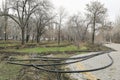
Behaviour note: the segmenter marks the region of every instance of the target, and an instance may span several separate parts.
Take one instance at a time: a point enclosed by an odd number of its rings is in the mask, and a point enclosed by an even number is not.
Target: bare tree
[[[55,33],[54,22],[53,24],[54,20],[51,20],[49,25],[48,26],[46,30],[47,30],[45,33],[46,36],[47,34],[48,41],[56,40],[55,39]]]
[[[4,36],[5,42],[7,39],[7,32],[8,20],[8,16],[4,16]],[[10,3],[6,0],[3,2],[2,3],[3,13],[6,14],[8,14],[9,10],[7,9],[8,7],[8,3]]]
[[[83,28],[82,29],[83,25],[82,22],[84,21],[82,20],[80,15],[78,13],[77,15],[73,15],[70,20],[71,27],[74,29],[77,36],[76,38],[79,38],[76,40],[80,40],[78,41],[82,40],[82,36]]]
[[[21,30],[22,38],[22,44],[26,43],[25,42],[25,28],[27,25],[30,17],[36,10],[36,9],[39,5],[39,3],[36,3],[35,0],[15,0],[13,1],[14,0],[10,1],[11,3],[11,8],[10,6],[9,10],[14,11],[15,14],[11,13],[13,14],[7,14],[5,13],[2,15],[7,16],[9,17],[16,22],[19,26]]]
[[[85,41],[89,39],[87,36],[89,26],[91,25],[91,21],[89,21],[85,20],[84,23],[84,28],[82,41]]]
[[[38,10],[36,11],[35,16],[36,30],[37,34],[36,39],[38,44],[40,41],[40,39],[42,35],[45,31],[45,27],[48,26],[49,22],[50,24],[50,20],[51,20],[56,16],[52,16],[52,15],[51,11],[52,7],[51,3],[48,1],[46,0],[41,3],[43,6],[40,6]]]
[[[85,22],[83,18],[82,18],[80,13],[76,14],[70,17],[70,18],[67,24],[68,24],[69,33],[69,37],[70,35],[72,37],[72,41],[73,39],[75,43],[78,47],[79,49],[79,44],[82,40],[83,42],[84,34],[87,32],[84,32],[88,30],[87,29],[85,26]]]
[[[33,21],[32,17],[31,16],[26,26],[26,44],[28,42],[30,38],[30,34],[32,30],[32,27],[36,27],[32,25],[34,24]]]
[[[91,21],[86,18],[82,17],[84,15],[81,15],[78,11],[78,13],[71,16],[69,18],[66,24],[67,27],[68,25],[68,30],[66,34],[67,34],[69,39],[68,40],[72,41],[70,40],[74,41],[77,40],[79,42],[83,42],[89,39],[88,34],[88,32],[89,34],[88,29],[91,25]]]
[[[120,16],[119,14],[115,21],[114,27],[112,31],[113,35],[113,41],[119,43],[120,43]]]
[[[61,28],[63,24],[64,18],[65,20],[66,14],[65,9],[61,7],[58,12],[58,23],[57,21],[58,25],[58,45],[60,45],[61,35]]]
[[[1,15],[0,18],[0,39],[3,39],[4,29],[3,25],[4,26],[3,22],[4,24],[3,20],[4,22],[4,19]],[[0,8],[0,10],[0,15],[2,12]]]
[[[92,20],[92,26],[93,24],[92,29],[92,44],[94,44],[95,38],[96,24],[97,22],[98,24],[100,19],[101,21],[101,17],[103,17],[106,13],[107,9],[103,7],[105,6],[104,5],[97,1],[92,1],[91,3],[86,5],[87,9],[87,13],[88,11],[87,16],[88,17],[91,22]]]

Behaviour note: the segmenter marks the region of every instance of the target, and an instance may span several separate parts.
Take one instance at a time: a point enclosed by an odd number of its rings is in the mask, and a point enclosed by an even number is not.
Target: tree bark
[[[85,32],[84,30],[82,41],[84,42],[86,39],[87,31],[90,24],[91,23],[88,23],[86,29],[85,27]]]
[[[7,23],[8,25],[7,21],[8,19],[6,15],[5,18],[5,26],[4,24],[5,28],[4,34],[5,36],[4,37],[6,38],[4,38],[6,42],[7,38]]]
[[[94,44],[95,38],[95,29],[96,21],[95,23],[96,15],[94,14],[93,26],[93,30],[92,37],[92,44]]]
[[[31,36],[27,34],[26,37],[26,43],[28,43],[30,37]]]
[[[60,40],[61,33],[60,29],[61,31],[61,26],[59,26],[58,37],[58,45],[60,45]]]
[[[26,44],[29,40],[30,34],[29,32],[30,32],[28,25],[29,27],[29,23],[27,23],[26,30]]]
[[[26,44],[25,43],[25,31],[24,26],[22,29],[21,27],[22,39],[22,45]]]
[[[35,36],[33,32],[32,39],[32,44],[34,41],[34,36]]]
[[[40,42],[39,37],[39,29],[37,29],[37,34],[36,39],[38,44]]]

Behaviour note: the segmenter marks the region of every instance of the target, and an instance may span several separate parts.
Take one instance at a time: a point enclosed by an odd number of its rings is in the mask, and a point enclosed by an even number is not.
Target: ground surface
[[[114,64],[110,67],[106,69],[98,71],[87,73],[81,73],[83,74],[79,73],[75,74],[71,74],[71,77],[76,79],[77,80],[87,80],[85,79],[92,80],[120,80],[120,76],[119,78],[120,72],[120,44],[116,44],[112,43],[113,44],[105,44],[105,46],[107,46],[116,50],[116,51],[111,52],[110,54],[114,60]],[[88,60],[80,63],[73,64],[68,66],[71,70],[86,69],[90,69],[104,66],[105,65],[109,64],[110,59],[108,58],[106,54],[105,55],[101,55]],[[78,55],[76,56],[80,56],[82,55]],[[93,54],[92,52],[91,54]]]

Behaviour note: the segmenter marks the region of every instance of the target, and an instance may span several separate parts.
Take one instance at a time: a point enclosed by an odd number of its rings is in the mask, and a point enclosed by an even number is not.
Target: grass
[[[17,77],[21,76],[18,74],[20,74],[22,75],[21,77],[20,80],[35,80],[36,75],[39,79],[40,76],[40,80],[50,80],[47,78],[51,77],[51,79],[52,80],[52,79],[55,80],[56,76],[55,78],[55,74],[43,72],[44,71],[40,71],[39,70],[29,67],[25,67],[11,64],[7,64],[5,61],[1,61],[0,64],[0,80],[18,80]],[[28,55],[20,56],[22,55],[18,55],[13,57],[16,57],[14,58],[21,59],[30,58],[30,56]],[[68,55],[64,54],[65,55],[61,54],[63,55],[56,55],[56,57],[62,57],[60,56],[68,57]],[[28,61],[26,62],[26,60],[24,63],[30,63]],[[33,63],[37,63],[37,64],[42,62],[35,62]],[[52,67],[46,67],[49,68],[54,68]],[[39,71],[39,73],[38,75],[38,71]],[[22,74],[21,73],[23,73],[23,76]],[[0,56],[2,56],[1,54]],[[4,54],[3,56],[5,56]]]
[[[9,43],[2,43],[1,42],[0,47],[7,47],[5,49],[1,49],[0,52],[4,52],[2,51],[7,52],[13,52],[28,53],[40,53],[55,52],[59,52],[72,51],[81,50],[85,50],[86,48],[87,47],[82,47],[79,49],[75,46],[74,45],[70,45],[70,43],[66,42],[61,42],[60,46],[59,48],[57,42],[48,42],[50,43],[43,42],[43,44],[39,45],[35,45],[35,43],[30,44],[32,43],[28,43],[24,46],[29,46],[27,47],[22,47],[17,44],[19,43],[14,43],[13,41],[13,44]],[[13,48],[12,46],[16,46],[16,49],[15,47]],[[34,47],[29,47],[32,46]],[[20,48],[17,48],[18,47]]]
[[[87,48],[84,47],[79,49],[78,50],[76,46],[72,45],[65,47],[46,47],[48,48],[44,47],[40,47],[32,48],[28,48],[16,50],[18,52],[32,53],[38,53],[51,52],[57,52],[58,50],[58,52],[71,51],[81,50],[85,50]]]
[[[13,43],[15,44],[0,44],[0,47],[7,47],[19,45],[17,44]]]
[[[14,40],[10,40],[4,41],[6,40],[0,40],[0,44],[5,43],[3,44],[12,43],[21,43],[18,41]]]
[[[24,46],[22,47],[19,42],[15,42],[15,44],[13,40],[13,42],[11,41],[6,42],[8,43],[2,43],[2,42],[1,40],[0,47],[5,47],[5,49],[1,49],[0,52],[4,51],[5,53],[5,51],[8,52],[13,52],[28,53],[45,53],[49,52],[47,53],[52,52],[58,52],[73,51],[84,50],[99,51],[105,50],[109,49],[101,45],[94,45],[86,43],[82,43],[80,44],[80,48],[79,49],[74,45],[70,45],[70,43],[66,42],[61,42],[60,46],[59,48],[57,42],[41,42],[41,44],[37,45],[34,43],[28,43]],[[12,47],[12,46],[16,46],[17,47]]]
[[[10,52],[14,52],[27,53],[41,53],[54,52],[59,52],[72,51],[85,50],[87,50],[87,47],[80,47],[79,49],[75,46],[73,45],[69,45],[71,46],[61,47],[41,47],[29,48],[15,49],[4,49],[0,51]]]
[[[16,76],[17,76],[19,71],[21,68],[21,66],[19,66],[8,64],[4,62],[1,62],[0,65],[0,80],[10,80],[14,79],[15,80]]]
[[[7,47],[11,47],[15,46],[20,45],[20,42],[16,41],[7,40],[9,41],[0,40],[0,47],[6,48]]]
[[[69,45],[70,43],[66,41],[62,42],[61,41],[60,45],[58,45],[58,43],[57,42],[53,42],[45,44],[45,46],[51,46],[52,47],[53,46],[60,46]]]

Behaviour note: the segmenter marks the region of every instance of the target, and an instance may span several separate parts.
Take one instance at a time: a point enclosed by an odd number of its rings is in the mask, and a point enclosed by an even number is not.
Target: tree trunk
[[[22,35],[22,45],[26,44],[25,43],[25,30],[26,29],[22,28],[21,29],[22,33],[21,31]]]
[[[39,43],[40,42],[39,37],[37,34],[37,43]]]
[[[7,33],[5,31],[5,42],[7,39]]]
[[[31,36],[27,34],[26,37],[26,43],[28,43],[30,37]]]
[[[33,32],[32,39],[32,44],[34,40],[34,34]]]
[[[7,21],[8,19],[6,15],[5,18],[5,26],[4,24],[5,28],[4,34],[5,36],[4,37],[6,38],[4,38],[6,42],[7,38]]]
[[[39,30],[37,30],[37,35],[36,38],[38,44],[40,40],[39,39]]]
[[[58,45],[60,45],[60,41],[61,31],[60,32],[61,28],[60,30],[61,26],[59,26],[58,37]]]
[[[26,44],[29,40],[30,36],[29,24],[27,21],[26,32]]]
[[[93,30],[92,37],[92,44],[94,44],[95,38],[95,24],[96,26],[95,22],[96,24],[95,19],[96,18],[94,14],[93,26]]]
[[[82,41],[84,42],[86,39],[87,31],[90,24],[91,23],[88,23],[86,29],[85,27],[85,32],[84,30]]]

